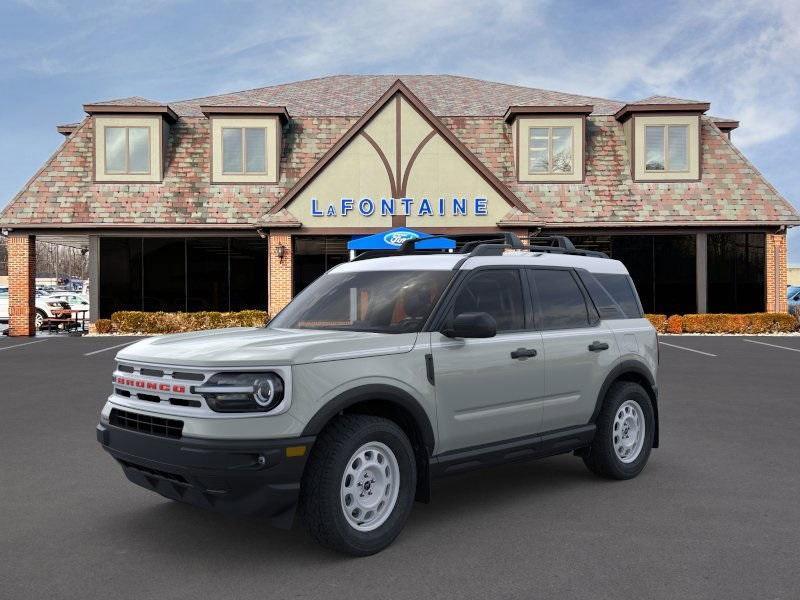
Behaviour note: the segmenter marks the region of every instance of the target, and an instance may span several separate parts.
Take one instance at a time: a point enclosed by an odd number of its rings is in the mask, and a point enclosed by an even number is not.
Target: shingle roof
[[[93,120],[89,116],[0,215],[3,225],[77,226],[165,226],[246,227],[295,224],[291,215],[283,211],[273,215],[268,212],[395,80],[395,76],[337,76],[170,104],[183,117],[171,126],[163,184],[99,184],[93,182]],[[559,227],[584,226],[704,224],[754,224],[799,223],[800,216],[713,124],[710,117],[702,117],[702,180],[679,183],[638,183],[631,181],[629,157],[622,126],[612,115],[624,104],[620,102],[544,91],[453,76],[410,76],[400,78],[461,142],[524,203],[531,213],[511,210],[502,222],[545,222]],[[510,104],[544,104],[548,103],[593,104],[596,110],[587,120],[586,181],[578,184],[529,184],[516,182],[510,129],[502,117]],[[293,118],[285,127],[278,184],[211,185],[209,175],[210,140],[209,121],[199,113],[199,105],[249,102],[286,106]]]
[[[248,105],[285,106],[291,115],[320,116],[362,116],[398,78],[410,88],[436,116],[502,116],[510,105],[573,105],[592,104],[596,114],[613,114],[625,104],[619,101],[499,83],[452,75],[337,75],[332,76],[195,99],[170,102],[170,107],[180,116],[201,116],[200,105],[222,105],[227,104]]]
[[[653,95],[646,98],[627,103],[632,105],[645,104],[704,104],[705,101],[684,99],[674,97],[657,95]]]
[[[163,104],[161,102],[144,98],[142,97],[135,96],[130,97],[87,103],[93,105],[124,106],[159,106]]]

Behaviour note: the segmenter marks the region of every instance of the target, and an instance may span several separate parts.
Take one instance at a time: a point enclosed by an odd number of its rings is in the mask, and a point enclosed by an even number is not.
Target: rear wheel
[[[653,443],[654,427],[654,413],[651,400],[647,392],[637,383],[624,381],[613,384],[607,394],[597,420],[597,432],[588,452],[583,458],[586,465],[593,472],[601,476],[616,479],[629,479],[638,475],[644,468],[648,460]]]
[[[416,483],[416,466],[413,449],[405,433],[393,422],[377,416],[361,415],[342,415],[329,424],[319,437],[312,451],[301,485],[300,510],[311,535],[321,544],[337,551],[357,556],[374,554],[388,546],[402,530],[413,505]]]
[[[40,309],[36,309],[35,320],[35,326],[37,330],[41,329],[44,323],[45,317],[46,319],[46,314]]]

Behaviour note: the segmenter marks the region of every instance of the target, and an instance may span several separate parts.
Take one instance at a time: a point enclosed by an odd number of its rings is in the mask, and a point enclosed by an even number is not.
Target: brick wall
[[[292,299],[292,267],[293,259],[292,236],[289,232],[271,231],[269,235],[268,252],[268,269],[269,273],[268,286],[268,309],[271,316],[276,314]],[[277,249],[280,245],[284,247],[284,255],[282,260],[277,257]]]
[[[766,310],[770,312],[787,312],[788,308],[786,295],[787,279],[787,247],[785,234],[767,234],[765,252],[765,291],[766,295],[765,304]]]
[[[35,245],[35,236],[11,234],[8,238],[9,299],[9,335],[14,336],[28,336],[35,335],[35,329],[34,318],[36,258]]]

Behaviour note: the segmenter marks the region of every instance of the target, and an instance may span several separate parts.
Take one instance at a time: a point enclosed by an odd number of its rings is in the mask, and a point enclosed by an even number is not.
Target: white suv
[[[414,253],[412,240],[394,257],[368,257],[334,267],[296,297],[267,327],[208,331],[146,339],[119,352],[112,389],[96,431],[101,445],[118,461],[130,481],[172,499],[210,508],[262,515],[288,527],[298,505],[313,536],[324,545],[355,555],[372,554],[387,546],[400,533],[415,500],[429,501],[431,478],[498,463],[575,452],[595,474],[624,480],[640,474],[658,440],[657,343],[655,330],[644,316],[633,284],[623,264],[594,253],[577,251],[563,239],[559,248],[523,246],[515,237],[496,243],[469,244],[461,254]]]
[[[43,326],[45,319],[61,317],[61,311],[71,309],[70,303],[58,297],[48,296],[36,296],[35,301],[35,325],[38,330]],[[9,319],[9,292],[8,287],[0,287],[0,322],[7,322]]]

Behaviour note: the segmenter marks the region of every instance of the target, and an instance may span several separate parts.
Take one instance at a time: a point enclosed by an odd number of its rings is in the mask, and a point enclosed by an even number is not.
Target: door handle
[[[537,351],[534,349],[519,348],[516,350],[511,352],[510,355],[512,359],[524,359],[530,357],[534,357],[537,355]]]
[[[588,350],[594,352],[602,351],[609,349],[609,344],[604,342],[595,341],[588,346]]]

